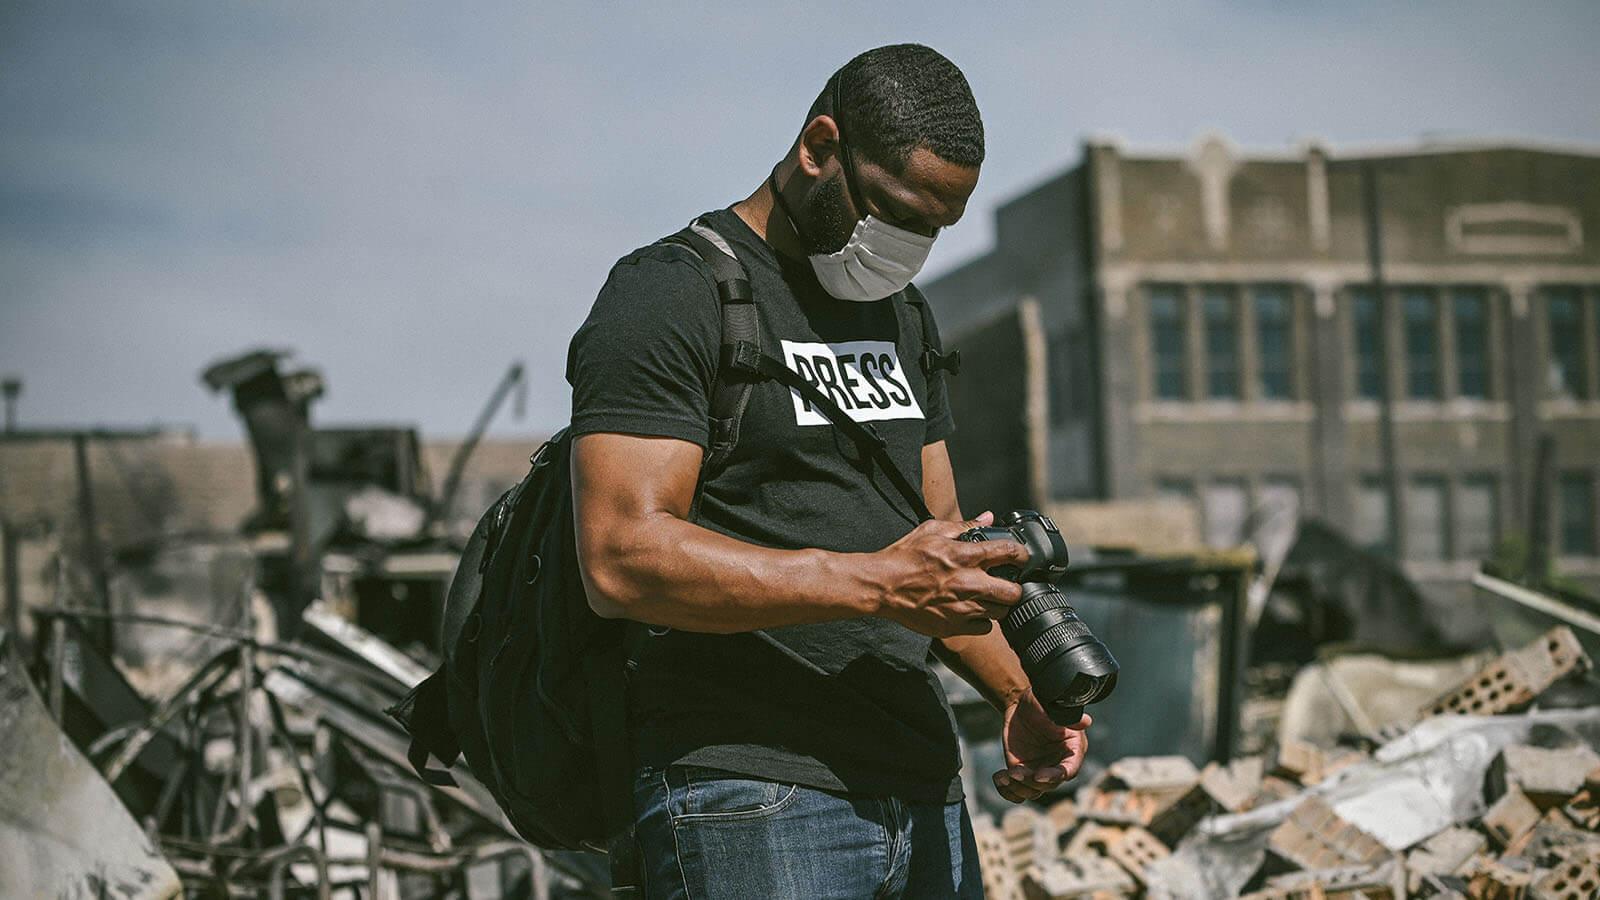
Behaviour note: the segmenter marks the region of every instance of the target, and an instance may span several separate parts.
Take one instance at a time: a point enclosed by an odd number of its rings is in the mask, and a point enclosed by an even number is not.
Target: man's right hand
[[[1029,556],[1025,547],[1013,541],[960,542],[957,538],[974,527],[985,527],[993,523],[993,515],[987,512],[967,522],[926,521],[890,546],[872,555],[871,577],[880,588],[882,598],[878,615],[922,634],[937,638],[988,633],[994,619],[1003,617],[1020,598],[1020,585],[989,575],[986,571],[1002,564],[1024,564]]]

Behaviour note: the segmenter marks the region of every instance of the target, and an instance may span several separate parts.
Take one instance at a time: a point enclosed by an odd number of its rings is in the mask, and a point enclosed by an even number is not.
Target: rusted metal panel
[[[0,758],[6,762],[0,766],[0,897],[117,897],[141,900],[181,896],[180,880],[103,778],[56,725],[25,672],[6,632],[0,632]]]

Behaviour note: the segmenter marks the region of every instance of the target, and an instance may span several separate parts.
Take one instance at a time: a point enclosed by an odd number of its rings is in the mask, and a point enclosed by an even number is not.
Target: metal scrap
[[[0,897],[87,897],[168,898],[182,895],[179,877],[87,759],[58,728],[25,671],[7,632],[0,630],[0,757],[7,761],[0,769]]]
[[[519,840],[488,791],[465,771],[456,773],[457,787],[436,787],[417,778],[406,757],[407,738],[377,711],[398,699],[422,668],[394,648],[320,608],[312,608],[303,642],[281,644],[197,623],[188,626],[223,639],[223,648],[168,695],[118,716],[113,728],[87,738],[102,775],[90,774],[109,798],[111,786],[151,775],[139,766],[157,746],[166,746],[173,764],[155,777],[154,788],[109,801],[119,811],[125,801],[148,828],[136,832],[175,886],[194,893],[227,892],[278,897],[311,893],[324,898],[337,888],[361,885],[366,896],[425,897],[476,888],[472,896],[599,897],[609,881],[602,860],[591,855],[540,851]],[[45,653],[46,682],[63,701],[74,695],[63,657]],[[70,634],[73,611],[51,610],[57,634]],[[33,821],[49,821],[51,816],[35,812]],[[17,871],[0,860],[0,872]]]

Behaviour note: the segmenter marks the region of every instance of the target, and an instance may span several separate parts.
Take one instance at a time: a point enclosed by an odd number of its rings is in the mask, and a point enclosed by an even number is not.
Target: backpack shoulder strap
[[[762,350],[756,305],[747,274],[731,247],[702,220],[662,240],[688,247],[710,265],[718,292],[722,323],[722,336],[711,402],[711,444],[704,458],[690,519],[697,517],[704,484],[713,467],[722,464],[738,441],[739,422],[755,382],[772,379],[796,391],[860,448],[883,472],[920,520],[932,519],[919,490],[893,461],[885,442],[870,425],[859,424],[814,385]],[[921,295],[913,288],[905,292],[906,301],[918,306],[923,323],[925,372],[930,358],[946,371],[951,367],[937,351],[931,316],[923,307]]]
[[[761,352],[760,327],[754,295],[745,269],[728,243],[700,218],[687,227],[662,240],[687,247],[711,267],[718,294],[721,325],[721,337],[715,377],[709,404],[709,440],[690,517],[697,517],[702,489],[708,476],[726,461],[739,440],[739,425],[754,383],[748,370],[733,364],[736,360],[757,358]]]
[[[941,353],[940,344],[933,318],[925,297],[914,285],[908,285],[903,294],[905,303],[916,309],[921,322],[923,338],[923,349],[918,358],[925,377],[931,379],[937,372],[947,372],[951,375],[958,375],[961,367],[961,355],[959,349]]]

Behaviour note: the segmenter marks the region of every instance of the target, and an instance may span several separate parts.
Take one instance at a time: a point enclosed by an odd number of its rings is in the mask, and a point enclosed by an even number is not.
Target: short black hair
[[[853,151],[862,154],[899,175],[913,150],[923,146],[945,161],[974,169],[982,163],[985,153],[982,120],[969,85],[960,68],[940,53],[919,43],[882,46],[857,55],[832,75],[812,107],[807,120],[819,115],[832,115]],[[839,109],[834,108],[834,96],[839,98]]]

